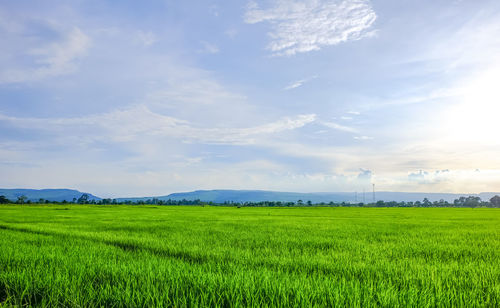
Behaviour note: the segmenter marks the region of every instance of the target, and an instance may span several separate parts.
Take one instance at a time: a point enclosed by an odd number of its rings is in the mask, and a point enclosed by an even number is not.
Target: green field
[[[500,209],[415,208],[255,208],[152,206],[94,206],[72,205],[27,206],[7,205],[0,208],[0,306],[62,306],[77,307],[110,306],[148,307],[155,306],[305,306],[431,306],[500,307]]]

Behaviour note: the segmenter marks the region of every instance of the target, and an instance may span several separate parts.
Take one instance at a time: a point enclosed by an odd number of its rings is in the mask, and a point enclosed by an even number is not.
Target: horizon
[[[253,190],[247,189],[197,189],[186,191],[177,191],[164,193],[160,193],[152,195],[132,195],[128,196],[124,195],[113,195],[101,196],[91,191],[87,191],[76,188],[10,188],[0,187],[0,190],[21,190],[36,191],[59,190],[65,190],[76,191],[83,194],[88,194],[101,199],[123,199],[146,198],[167,197],[174,194],[185,194],[199,192],[221,191],[240,192],[261,192],[280,193],[303,194],[356,194],[360,199],[364,191],[305,191],[287,191],[265,190],[261,190],[257,189]],[[453,192],[436,192],[414,191],[411,192],[407,191],[385,191],[375,191],[376,194],[380,193],[409,194],[449,195],[457,195],[466,196],[488,194],[500,194],[500,191],[463,192],[451,193]],[[372,191],[365,191],[365,193],[368,197],[367,199],[372,199]]]
[[[161,195],[199,190],[257,190],[281,192],[371,192],[373,183],[378,192],[475,194],[500,191],[500,141],[497,137],[500,102],[500,2],[492,0],[476,1],[389,3],[379,0],[233,1],[152,1],[147,3],[104,1],[67,2],[60,0],[40,1],[0,2],[0,94],[0,187],[50,187],[74,187],[102,198]]]

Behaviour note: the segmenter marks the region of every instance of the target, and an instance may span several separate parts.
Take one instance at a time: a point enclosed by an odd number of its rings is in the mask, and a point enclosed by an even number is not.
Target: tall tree
[[[82,195],[79,199],[78,197],[77,203],[81,204],[85,204],[87,203],[89,199],[89,195],[87,194],[82,194]]]
[[[496,195],[490,199],[490,203],[495,207],[500,207],[500,196]]]
[[[26,196],[22,195],[23,196],[19,196],[17,199],[16,203],[22,204],[25,203],[28,198]]]

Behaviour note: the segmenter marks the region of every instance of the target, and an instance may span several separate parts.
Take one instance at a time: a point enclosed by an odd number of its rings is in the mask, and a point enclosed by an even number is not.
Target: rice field
[[[0,207],[0,306],[75,307],[204,307],[208,306],[231,307],[309,307],[313,306],[386,307],[404,306],[415,307],[500,307],[500,209],[442,208],[253,208],[158,206],[5,205]]]

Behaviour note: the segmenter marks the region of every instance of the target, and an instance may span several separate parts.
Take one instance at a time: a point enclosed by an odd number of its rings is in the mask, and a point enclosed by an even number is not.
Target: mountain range
[[[116,198],[118,202],[129,201],[144,201],[155,198],[161,200],[198,200],[209,202],[219,203],[228,202],[252,202],[269,201],[296,202],[301,199],[304,203],[308,201],[315,203],[326,202],[360,202],[369,203],[375,200],[391,201],[395,201],[399,202],[404,201],[421,201],[425,198],[434,201],[444,200],[450,202],[462,196],[478,196],[484,201],[488,200],[495,195],[500,195],[500,193],[490,192],[486,192],[475,194],[438,193],[410,192],[390,192],[384,191],[376,192],[374,197],[372,192],[361,193],[349,192],[327,192],[309,193],[283,192],[259,190],[195,190],[197,191],[174,193],[162,196],[141,197],[127,198]],[[11,200],[15,201],[19,196],[26,196],[28,200],[35,201],[42,199],[52,201],[72,201],[74,198],[78,199],[85,193],[77,190],[67,189],[43,189],[39,190],[31,189],[0,189],[0,194]],[[101,200],[101,198],[86,192],[89,196],[89,200]]]

